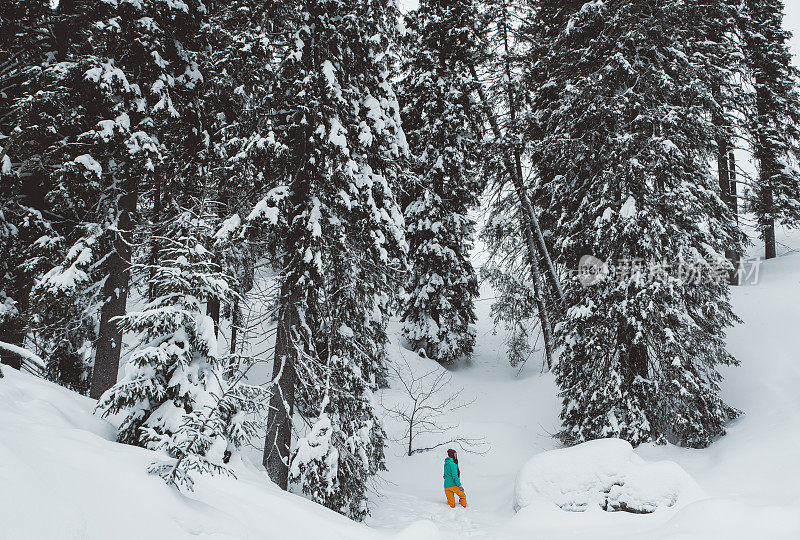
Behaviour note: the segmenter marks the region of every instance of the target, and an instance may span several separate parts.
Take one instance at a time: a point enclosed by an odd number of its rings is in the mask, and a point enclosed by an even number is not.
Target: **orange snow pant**
[[[462,507],[467,507],[466,496],[462,488],[457,486],[451,487],[445,487],[444,489],[448,503],[451,508],[455,508],[455,495],[458,495],[459,501]]]

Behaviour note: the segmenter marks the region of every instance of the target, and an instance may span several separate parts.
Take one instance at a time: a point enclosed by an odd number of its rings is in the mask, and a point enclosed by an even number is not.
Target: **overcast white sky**
[[[800,60],[797,59],[800,57],[800,0],[784,0],[786,14],[785,23],[785,27],[789,30],[793,32],[792,49],[795,56],[795,64],[800,66]],[[398,0],[401,8],[406,10],[415,9],[418,5],[418,0]]]
[[[784,0],[786,17],[784,23],[785,27],[793,33],[792,46],[795,57],[795,64],[798,65],[798,56],[800,56],[800,0]]]

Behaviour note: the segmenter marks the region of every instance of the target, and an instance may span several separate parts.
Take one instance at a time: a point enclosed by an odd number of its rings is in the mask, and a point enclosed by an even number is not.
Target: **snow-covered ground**
[[[470,506],[466,511],[447,507],[439,480],[444,451],[404,457],[402,445],[393,447],[384,485],[373,499],[374,509],[370,525],[390,529],[424,518],[436,524],[443,538],[479,537],[490,538],[620,538],[644,535],[649,538],[800,538],[800,306],[800,234],[779,231],[779,258],[761,264],[758,283],[732,289],[733,307],[743,322],[729,331],[729,348],[741,362],[741,366],[724,370],[723,394],[727,402],[745,412],[743,416],[730,424],[727,435],[705,450],[694,450],[671,446],[642,445],[634,453],[647,462],[674,462],[692,477],[701,491],[692,494],[691,501],[645,515],[603,512],[599,506],[580,513],[566,512],[554,504],[536,504],[514,514],[514,487],[518,473],[532,455],[560,447],[551,436],[559,427],[557,390],[551,374],[540,374],[540,365],[527,365],[522,372],[507,365],[501,335],[494,335],[489,321],[489,302],[479,302],[479,345],[471,364],[453,372],[453,385],[467,398],[478,398],[470,408],[455,411],[449,421],[459,426],[458,434],[486,438],[492,449],[483,456],[459,451],[462,477]],[[760,243],[751,248],[751,257],[759,256]],[[406,351],[396,353],[414,357],[416,362],[427,362]],[[395,435],[403,429],[400,425],[390,425]],[[562,489],[567,490],[571,479],[566,475]]]
[[[445,539],[452,538],[633,538],[800,538],[800,346],[800,234],[783,238],[780,257],[761,266],[759,284],[734,288],[733,303],[743,323],[729,332],[729,346],[743,365],[726,370],[723,389],[726,400],[746,413],[730,425],[728,434],[703,451],[645,444],[635,450],[635,464],[673,461],[675,474],[662,482],[684,486],[683,469],[690,477],[691,493],[672,506],[661,506],[652,514],[609,513],[592,504],[583,512],[566,512],[551,501],[538,498],[515,514],[515,482],[525,463],[536,455],[559,448],[552,435],[558,428],[559,401],[553,378],[531,362],[520,371],[506,364],[502,335],[494,333],[488,316],[490,291],[479,304],[478,348],[472,361],[453,370],[448,388],[473,404],[447,413],[442,421],[459,426],[453,434],[484,439],[483,453],[458,452],[469,508],[452,510],[446,505],[441,481],[444,448],[407,457],[404,440],[392,441],[388,450],[388,469],[375,484],[371,498],[373,514],[365,524],[355,524],[296,495],[280,492],[250,460],[237,465],[238,478],[202,478],[191,496],[180,494],[145,472],[153,453],[113,442],[114,430],[108,422],[92,415],[93,402],[57,386],[8,369],[0,384],[0,538],[18,540],[138,538],[365,538]],[[403,348],[396,337],[390,345],[393,362],[406,362],[416,374],[442,368]],[[552,468],[571,467],[556,454],[543,454],[534,461]],[[548,485],[543,494],[569,489],[577,475],[564,473],[564,486]],[[402,439],[403,425],[387,417],[386,428],[393,438]],[[404,398],[396,385],[381,397],[386,406]],[[550,473],[545,480],[557,483],[559,475]]]

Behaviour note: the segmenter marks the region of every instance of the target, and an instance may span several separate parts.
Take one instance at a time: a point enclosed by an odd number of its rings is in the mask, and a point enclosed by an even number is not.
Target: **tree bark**
[[[283,304],[280,309],[274,355],[273,380],[272,394],[270,399],[268,419],[263,458],[263,464],[273,482],[285,491],[288,487],[289,459],[291,446],[292,418],[294,410],[296,375],[295,366],[298,350],[291,336],[298,322],[297,311],[297,298],[289,285],[284,285],[281,298]]]
[[[221,304],[219,298],[209,298],[207,301],[206,308],[207,314],[212,320],[214,324],[215,336],[219,337],[219,328],[220,320]]]
[[[153,204],[150,222],[151,232],[149,240],[150,244],[148,259],[150,265],[148,289],[148,299],[152,302],[155,298],[156,293],[154,286],[155,268],[160,256],[160,245],[158,239],[163,232],[161,223],[162,217],[162,177],[156,176],[153,180]]]
[[[727,197],[723,199],[728,205],[732,213],[738,230],[739,221],[738,206],[738,191],[736,177],[736,163],[734,150],[729,146],[727,160],[728,171],[727,180],[728,188],[727,193]],[[739,252],[732,250],[726,253],[726,257],[732,262],[733,268],[729,276],[729,285],[740,285],[740,275],[741,257]]]
[[[114,240],[114,249],[106,261],[107,277],[103,290],[104,303],[102,307],[90,393],[91,398],[98,399],[117,382],[122,342],[122,334],[114,318],[125,315],[130,279],[130,264],[132,252],[131,246],[133,229],[133,216],[137,208],[138,194],[136,185],[131,180],[128,184],[129,189],[119,198],[118,228]]]
[[[239,299],[238,297],[234,299],[232,308],[231,323],[231,336],[229,350],[229,355],[236,355],[238,336],[238,326],[240,323],[240,312]]]
[[[763,215],[761,225],[761,231],[765,246],[765,259],[771,259],[776,257],[776,250],[774,208],[774,202],[772,185],[773,177],[778,169],[778,160],[769,136],[768,129],[770,116],[767,107],[768,100],[765,94],[763,77],[756,76],[756,105],[758,121],[758,130],[756,144],[756,157],[759,163],[760,204]]]
[[[768,259],[776,258],[775,219],[768,213],[762,226],[762,234],[764,239],[765,251],[765,258]],[[762,206],[766,209],[772,210],[774,206],[773,195],[772,189],[767,187],[768,188],[762,188]]]
[[[714,113],[713,124],[721,131],[717,141],[717,166],[719,191],[721,200],[727,205],[732,215],[735,224],[738,228],[738,204],[736,196],[735,163],[735,157],[728,131],[730,126],[722,113]],[[732,285],[739,285],[739,275],[740,257],[737,251],[727,248],[725,254],[726,259],[732,263],[733,267],[728,276],[728,282]],[[715,98],[718,102],[722,102],[722,93],[718,85],[715,89]]]

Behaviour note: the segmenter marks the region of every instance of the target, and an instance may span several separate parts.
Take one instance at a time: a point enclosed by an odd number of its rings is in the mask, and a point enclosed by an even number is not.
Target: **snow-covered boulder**
[[[700,493],[700,487],[680,466],[671,461],[647,462],[635,454],[631,445],[626,441],[618,439],[601,439],[588,442],[569,448],[543,452],[529,460],[518,475],[515,488],[515,511],[538,502],[547,501],[567,511],[584,511],[593,506],[609,511],[626,511],[636,513],[650,513],[662,507],[669,507],[696,499]]]

